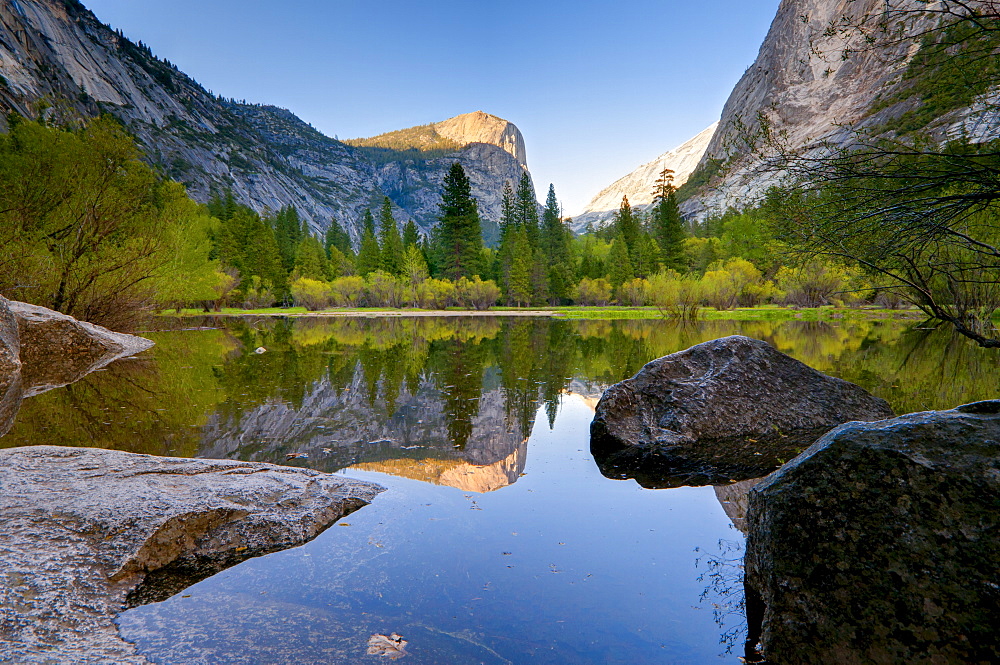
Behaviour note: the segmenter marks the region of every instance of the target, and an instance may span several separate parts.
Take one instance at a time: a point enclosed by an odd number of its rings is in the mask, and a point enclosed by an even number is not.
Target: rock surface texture
[[[20,347],[21,370],[26,396],[71,383],[85,375],[120,358],[133,355],[152,347],[155,343],[142,337],[114,332],[100,326],[78,320],[70,316],[42,307],[20,302],[8,301],[10,311],[17,322]]]
[[[20,346],[17,320],[10,309],[9,302],[0,294],[0,375],[20,370]]]
[[[821,373],[758,340],[741,336],[731,336],[703,343],[649,363],[634,377],[610,387],[599,401],[591,427],[591,448],[603,473],[611,477],[635,477],[643,484],[656,487],[683,484],[712,484],[762,477],[833,427],[850,420],[877,420],[894,415],[887,403],[853,384]]]
[[[1000,401],[974,403],[949,411],[916,413],[874,423],[848,423],[838,427],[751,491],[746,566],[748,596],[759,596],[765,605],[761,637],[765,657],[782,665],[823,662],[831,664],[948,663],[1000,663],[1000,638],[995,625],[1000,612],[1000,423]]]
[[[105,450],[42,446],[0,450],[0,520],[0,580],[0,663],[146,663],[132,645],[120,639],[113,617],[126,607],[163,599],[196,581],[246,559],[308,542],[339,518],[370,502],[381,489],[376,485],[309,470],[238,461],[165,458]]]

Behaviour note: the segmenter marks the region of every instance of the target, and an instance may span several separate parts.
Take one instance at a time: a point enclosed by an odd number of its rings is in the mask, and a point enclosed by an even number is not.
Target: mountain
[[[326,136],[288,111],[272,106],[240,103],[215,96],[169,62],[156,57],[146,45],[134,43],[102,23],[77,0],[5,0],[0,3],[0,112],[65,121],[107,113],[113,115],[134,135],[150,161],[167,176],[184,183],[195,200],[205,201],[214,193],[230,188],[238,200],[260,211],[294,204],[315,233],[323,231],[334,216],[357,237],[362,209],[379,205],[384,194],[394,202],[394,216],[401,222],[411,218],[426,232],[436,223],[441,183],[450,163],[458,160],[468,172],[484,220],[495,222],[500,218],[499,195],[506,180],[516,183],[527,170],[523,137],[514,124],[482,112],[464,114],[432,126],[444,142],[428,152],[419,145],[394,149],[351,145]]]
[[[681,205],[686,217],[699,218],[724,211],[727,207],[750,205],[781,177],[761,169],[761,159],[740,149],[741,137],[752,136],[760,129],[759,114],[769,118],[772,132],[782,135],[789,149],[822,150],[821,143],[845,146],[854,143],[857,129],[899,135],[914,129],[928,129],[939,139],[964,133],[976,141],[1000,136],[1000,124],[995,105],[985,107],[974,99],[965,104],[962,92],[948,91],[949,104],[931,100],[942,87],[959,83],[936,80],[931,85],[938,90],[921,90],[920,81],[930,73],[920,69],[919,39],[937,18],[908,14],[908,19],[893,22],[893,40],[888,45],[872,47],[858,30],[844,32],[836,27],[860,23],[886,9],[885,0],[782,0],[755,62],[749,67],[728,98],[717,129],[693,178],[701,183]],[[892,4],[896,11],[934,8],[921,0],[900,0]],[[727,163],[723,175],[715,174],[719,162]]]
[[[714,132],[707,130],[682,146],[643,166],[601,191],[573,223],[579,231],[590,221],[598,225],[610,218],[625,193],[633,205],[646,205],[661,164],[669,165],[670,155],[690,147],[689,157],[700,150],[695,166],[685,159],[686,170],[671,166],[676,172],[687,174],[687,185],[679,193],[682,213],[692,220],[753,204],[771,186],[780,181],[782,175],[762,168],[762,158],[744,147],[761,129],[759,117],[768,117],[771,131],[793,150],[820,151],[823,145],[847,146],[855,142],[858,130],[895,135],[926,129],[937,139],[964,135],[977,142],[1000,137],[999,91],[995,90],[959,90],[970,82],[944,76],[919,58],[921,36],[938,19],[913,13],[920,9],[934,11],[935,3],[911,0],[782,0],[756,59],[731,92]],[[876,47],[866,42],[864,33],[846,27],[865,23],[889,6],[893,7],[901,20],[893,21],[891,42]],[[1000,45],[1000,38],[994,38],[993,49]]]
[[[662,171],[669,167],[674,173],[674,185],[678,187],[684,184],[700,162],[710,141],[715,133],[718,123],[714,123],[681,145],[640,166],[635,170],[619,179],[601,191],[589,202],[584,211],[573,219],[572,226],[576,232],[582,232],[589,223],[599,228],[611,220],[620,207],[623,196],[628,196],[631,206],[644,208],[652,203],[654,186]]]

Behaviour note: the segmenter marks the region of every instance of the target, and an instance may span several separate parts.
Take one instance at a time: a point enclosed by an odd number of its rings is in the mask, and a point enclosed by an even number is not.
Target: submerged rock
[[[894,415],[887,403],[853,384],[819,372],[771,347],[768,343],[742,336],[731,336],[703,343],[648,363],[635,377],[609,387],[599,402],[591,428],[591,449],[604,475],[616,478],[634,477],[646,487],[727,483],[767,475],[831,428],[851,420],[879,420]]]
[[[116,614],[127,607],[164,599],[195,582],[246,559],[308,542],[343,516],[370,502],[383,489],[376,485],[304,469],[236,461],[167,458],[98,449],[40,446],[0,450],[0,581],[0,662],[146,663],[134,646],[122,640],[113,621]]]
[[[917,413],[875,423],[847,423],[828,433],[802,454],[751,491],[746,560],[747,596],[764,602],[761,641],[767,660],[786,665],[813,663],[1000,663],[1000,634],[995,629],[1000,610],[1000,428],[1000,400],[967,405],[949,411]]]
[[[154,346],[153,342],[141,337],[111,331],[107,329],[46,308],[21,302],[9,301],[10,310],[18,323],[20,342],[20,357],[26,396],[71,383],[91,372],[101,368],[120,358],[133,355]]]

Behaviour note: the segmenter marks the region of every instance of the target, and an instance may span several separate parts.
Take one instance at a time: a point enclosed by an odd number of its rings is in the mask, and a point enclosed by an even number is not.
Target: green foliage
[[[438,275],[454,280],[480,274],[481,270],[482,231],[477,204],[471,193],[471,185],[461,164],[454,162],[444,180],[444,191],[442,197],[440,223],[435,229],[434,245],[437,259],[435,262]]]
[[[420,234],[416,225],[413,220],[408,220],[404,226],[402,238],[404,249],[417,246],[420,244]]]
[[[649,278],[649,300],[660,312],[665,318],[690,319],[696,318],[703,299],[704,289],[702,281],[692,275],[682,275],[675,271],[667,270]]]
[[[612,244],[610,253],[608,259],[610,265],[609,276],[609,281],[612,287],[616,291],[624,283],[633,279],[635,275],[626,242],[622,237],[617,237]]]
[[[816,307],[824,305],[841,304],[859,299],[851,286],[860,282],[859,271],[850,269],[831,261],[816,258],[796,267],[782,267],[775,276],[776,286],[785,293],[785,301],[798,306],[809,307]]]
[[[462,307],[478,310],[486,310],[495,305],[502,292],[493,280],[484,281],[477,275],[471,280],[462,276],[455,285],[455,297]]]
[[[1000,79],[1000,59],[996,56],[1000,45],[1000,35],[995,18],[984,22],[995,24],[992,29],[983,30],[980,23],[969,21],[956,22],[944,30],[931,32],[925,36],[918,51],[908,63],[901,84],[889,95],[876,101],[872,108],[873,113],[901,103],[911,106],[906,111],[885,123],[884,128],[902,134],[922,130],[952,111],[970,106],[977,97],[989,91]]]
[[[324,236],[324,249],[332,260],[332,248],[337,249],[342,255],[346,256],[353,253],[350,238],[348,234],[336,219],[331,219],[330,224]]]
[[[380,211],[379,228],[380,252],[380,265],[382,270],[392,275],[398,275],[402,273],[403,261],[403,244],[394,218],[392,214],[391,203],[388,197],[384,197]]]
[[[592,279],[588,277],[584,277],[579,282],[574,290],[573,295],[574,300],[581,305],[590,306],[605,306],[610,303],[612,295],[612,288],[610,282],[604,278],[596,279]]]
[[[660,248],[661,253],[660,258],[664,267],[673,270],[685,269],[684,240],[687,235],[676,197],[676,190],[673,186],[673,172],[669,169],[664,169],[656,183],[656,187],[651,214],[652,233]]]
[[[358,274],[364,277],[379,269],[381,264],[380,250],[375,231],[374,219],[370,209],[366,209],[363,214],[362,225],[362,236],[356,265]]]
[[[311,311],[321,310],[330,306],[334,301],[333,294],[330,283],[301,276],[290,285],[291,295],[296,305],[302,306]]]
[[[189,202],[181,185],[162,181],[154,171],[140,161],[141,154],[130,136],[114,121],[103,116],[72,132],[11,116],[9,134],[0,135],[0,293],[113,327],[128,326],[137,310],[171,304],[190,295],[207,296],[226,282],[210,259],[206,236],[215,230],[201,208]],[[187,285],[172,270],[191,270],[192,281]]]
[[[325,250],[317,238],[307,233],[300,241],[295,253],[296,257],[292,276],[303,277],[315,280],[329,279],[334,276],[331,272],[331,267]]]
[[[272,227],[285,272],[290,273],[296,265],[296,254],[302,239],[307,233],[304,229],[296,208],[292,206],[285,206],[272,218],[267,219],[268,224]]]

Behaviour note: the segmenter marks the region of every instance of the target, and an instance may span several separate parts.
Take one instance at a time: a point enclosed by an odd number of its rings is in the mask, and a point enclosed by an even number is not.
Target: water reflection
[[[42,443],[95,446],[158,454],[235,458],[285,463],[290,454],[300,455],[290,463],[331,471],[349,466],[378,471],[485,492],[515,482],[526,464],[524,443],[540,405],[550,427],[564,397],[578,394],[592,407],[607,385],[631,376],[650,360],[726,334],[742,334],[763,339],[814,368],[859,384],[886,400],[900,413],[995,397],[1000,372],[993,356],[944,330],[920,330],[898,321],[857,321],[832,323],[768,322],[571,321],[545,318],[390,318],[347,319],[204,319],[197,330],[167,330],[148,334],[159,343],[140,360],[120,361],[63,388],[23,400],[33,389],[12,379],[0,383],[0,422],[5,415],[10,431],[0,442],[5,447]],[[717,478],[645,470],[640,482],[649,487],[724,483],[761,476],[797,451],[780,449],[752,469],[723,468]],[[621,470],[608,466],[607,477],[622,478]],[[11,428],[10,416],[21,409]]]

